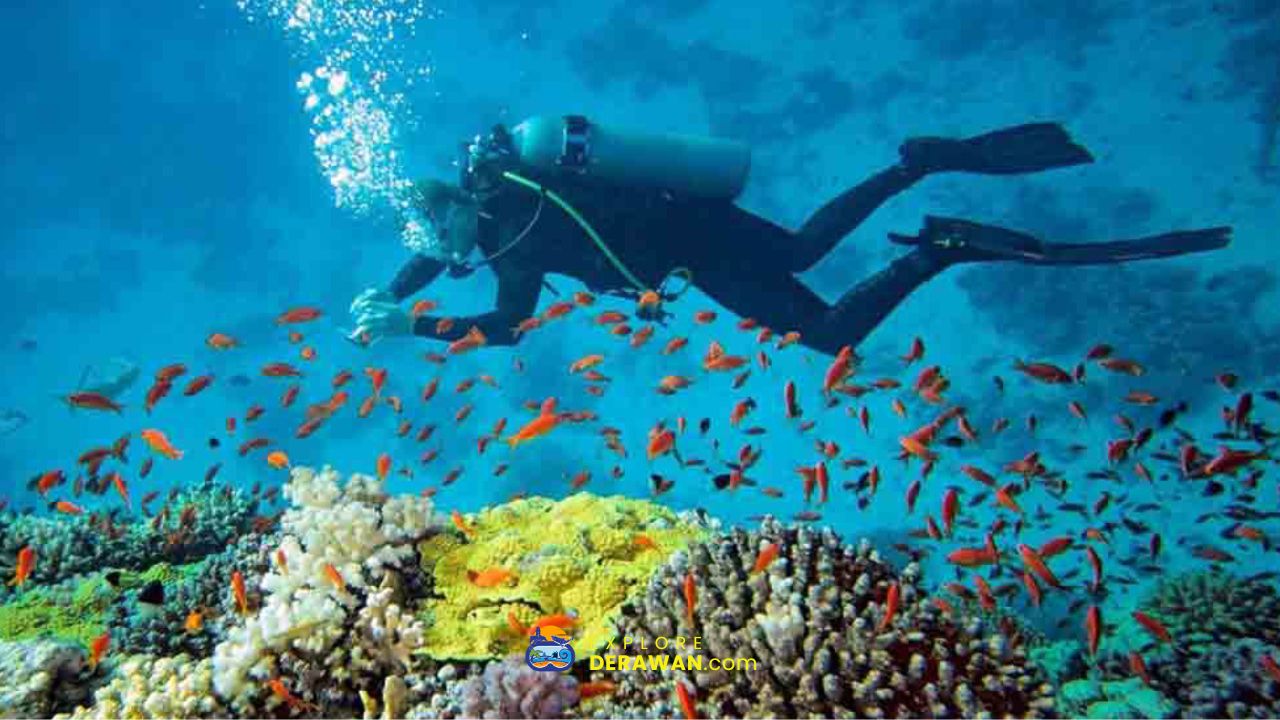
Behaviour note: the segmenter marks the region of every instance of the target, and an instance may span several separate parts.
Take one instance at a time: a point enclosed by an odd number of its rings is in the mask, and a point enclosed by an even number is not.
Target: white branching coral
[[[376,590],[391,570],[415,567],[414,543],[439,525],[430,500],[416,496],[387,497],[379,480],[356,473],[343,485],[337,472],[327,467],[318,473],[307,467],[295,468],[283,492],[293,505],[281,518],[282,536],[277,563],[262,577],[259,588],[266,594],[261,609],[229,632],[214,652],[214,690],[238,708],[248,708],[261,695],[264,682],[281,675],[283,661],[340,670],[343,678],[371,664],[357,661],[383,662],[387,670],[402,671],[412,647],[421,642],[421,627],[411,624],[392,601],[390,589]]]
[[[361,609],[355,625],[361,653],[374,653],[367,659],[381,667],[408,670],[411,664],[410,655],[413,650],[422,645],[424,630],[421,622],[392,601],[393,592],[392,588],[383,588],[370,595],[365,606]]]
[[[94,718],[203,718],[226,716],[226,711],[211,693],[212,677],[211,662],[207,659],[197,661],[185,655],[158,658],[147,655],[134,655],[123,661],[115,671],[110,682],[95,692],[93,706],[78,708],[70,717],[76,720]]]

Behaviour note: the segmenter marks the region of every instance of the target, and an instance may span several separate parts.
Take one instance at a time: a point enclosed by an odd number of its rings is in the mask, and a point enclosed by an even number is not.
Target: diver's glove
[[[357,328],[351,334],[366,345],[382,338],[409,335],[413,329],[413,320],[388,291],[377,288],[369,288],[358,294],[349,307]]]

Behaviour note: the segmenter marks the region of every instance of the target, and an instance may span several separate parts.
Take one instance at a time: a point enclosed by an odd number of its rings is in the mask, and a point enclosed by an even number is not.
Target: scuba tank
[[[510,129],[510,148],[520,164],[554,176],[558,174],[597,179],[605,184],[661,189],[696,197],[731,200],[743,190],[750,167],[750,148],[741,142],[703,137],[628,131],[609,125],[598,125],[577,114],[561,117],[535,116]]]

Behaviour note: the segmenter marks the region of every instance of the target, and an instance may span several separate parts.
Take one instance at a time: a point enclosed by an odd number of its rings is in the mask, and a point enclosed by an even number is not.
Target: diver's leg
[[[890,198],[906,190],[926,175],[925,171],[899,163],[879,172],[827,202],[811,215],[794,235],[788,258],[790,272],[802,272],[812,266],[828,253],[848,234]]]
[[[892,261],[889,266],[864,280],[843,295],[824,315],[816,334],[822,349],[833,352],[830,347],[838,348],[847,344],[855,347],[915,290],[947,268],[951,264],[927,248],[917,248],[908,254]]]
[[[1093,158],[1085,148],[1075,143],[1063,127],[1055,123],[1035,123],[1006,128],[964,139],[928,137],[907,139],[899,148],[900,161],[839,195],[818,209],[795,234],[789,269],[795,272],[806,270],[828,253],[836,244],[886,201],[905,190],[930,173],[959,171],[986,174],[1015,174],[1036,172],[1092,162]]]
[[[801,334],[800,343],[833,355],[838,349],[839,343],[823,335],[823,319],[831,308],[824,300],[784,268],[761,261],[743,261],[739,256],[728,254],[721,265],[694,270],[693,280],[697,287],[728,310],[744,318],[750,318],[780,334],[794,330]]]
[[[1231,227],[1175,232],[1134,239],[1089,243],[1057,243],[1045,242],[1027,233],[954,218],[926,216],[922,230],[915,236],[891,234],[890,239],[897,243],[925,248],[945,262],[1010,261],[1046,265],[1078,265],[1109,264],[1211,251],[1225,247],[1230,243]]]

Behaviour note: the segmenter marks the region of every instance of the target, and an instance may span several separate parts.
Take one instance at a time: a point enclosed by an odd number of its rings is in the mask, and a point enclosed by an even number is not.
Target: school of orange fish
[[[762,504],[798,490],[807,508],[791,518],[798,522],[816,522],[832,496],[832,469],[857,473],[839,486],[856,498],[857,507],[894,502],[880,493],[883,475],[901,478],[911,541],[894,546],[914,559],[938,552],[956,569],[957,581],[944,584],[932,602],[950,613],[953,601],[973,602],[988,612],[1019,593],[1037,609],[1050,593],[1060,594],[1068,607],[1058,626],[1076,620],[1092,653],[1107,630],[1100,607],[1110,584],[1136,585],[1133,574],[1158,575],[1168,540],[1186,547],[1191,556],[1210,563],[1232,563],[1242,553],[1271,550],[1266,524],[1280,513],[1259,508],[1258,495],[1275,435],[1259,419],[1255,400],[1280,404],[1276,390],[1249,390],[1229,371],[1213,377],[1227,400],[1211,446],[1178,425],[1188,405],[1166,402],[1141,388],[1125,390],[1110,420],[1097,419],[1072,392],[1086,382],[1140,382],[1147,368],[1101,343],[1067,364],[1017,360],[1010,367],[1026,381],[1059,388],[1064,422],[1114,424],[1113,436],[1102,449],[1073,445],[1070,451],[1099,461],[1083,486],[1093,497],[1068,497],[1076,487],[1035,450],[1039,417],[1025,417],[1027,454],[985,467],[950,457],[1014,426],[1009,417],[983,417],[946,399],[952,382],[940,366],[927,364],[925,343],[917,336],[900,358],[904,377],[858,378],[861,358],[845,346],[814,381],[822,412],[843,408],[845,445],[874,442],[873,411],[886,406],[902,422],[925,415],[929,420],[895,439],[899,466],[887,469],[844,451],[836,440],[815,439],[813,462],[796,467],[797,483],[758,484],[749,474],[763,454],[764,426],[742,426],[763,404],[775,407],[800,434],[815,430],[818,413],[801,408],[806,378],[782,379],[775,404],[737,397],[727,409],[728,431],[745,440],[732,461],[719,460],[720,441],[707,416],[691,432],[683,415],[656,420],[645,439],[645,458],[709,480],[716,491],[757,494]],[[117,492],[127,511],[134,512],[127,476],[129,434],[107,447],[90,448],[78,457],[69,493],[64,469],[47,470],[29,484],[54,512],[76,517],[107,534],[121,532],[115,511],[87,513],[77,501],[83,493]],[[1132,485],[1178,483],[1200,496],[1230,495],[1195,523],[1224,523],[1212,542],[1185,535],[1167,538],[1140,518],[1160,506],[1129,499]],[[642,351],[658,329],[649,323],[632,330],[632,317],[621,310],[594,311],[595,297],[582,291],[518,325],[519,334],[552,332],[557,323],[581,321],[613,336],[624,352]],[[730,374],[729,388],[741,392],[754,371],[768,372],[772,354],[797,344],[799,333],[778,334],[745,318],[736,325],[757,347],[755,353],[731,354],[721,341],[709,339],[700,367],[707,374]],[[561,409],[554,397],[523,403],[533,416],[505,438],[506,416],[475,440],[480,456],[500,437],[513,450],[570,424],[597,423],[594,411]],[[368,390],[354,413],[364,419],[383,408],[396,415],[395,436],[427,443],[439,424],[409,421],[403,398],[388,393],[386,369],[364,367]],[[355,373],[342,368],[332,376],[330,394],[305,406],[294,435],[298,441],[312,436],[347,406]],[[415,402],[428,409],[439,391],[447,358],[482,348],[487,339],[473,327],[460,339],[423,357],[432,370]],[[141,498],[136,508],[177,545],[195,520],[196,507],[171,508],[176,491],[153,513],[154,491]],[[318,354],[298,329],[322,317],[319,308],[298,306],[276,317],[303,362],[314,363]],[[603,373],[607,353],[584,354],[567,368],[593,396],[603,396],[612,379]],[[158,428],[145,428],[137,434],[154,454],[143,461],[135,476],[146,478],[155,459],[180,462],[184,453]],[[260,375],[291,381],[277,401],[282,413],[300,400],[302,368],[287,361],[263,364]],[[158,369],[143,401],[145,414],[165,399],[189,371],[177,362]],[[384,479],[394,471],[408,477],[439,459],[440,448],[430,448],[409,464],[379,454],[375,474]],[[915,508],[923,486],[941,470],[961,483],[946,486],[937,514]],[[287,470],[291,458],[267,437],[251,437],[238,446],[240,457],[263,449],[268,467]],[[464,395],[478,382],[498,388],[498,378],[484,373],[457,381],[452,421],[461,425],[473,411]],[[86,391],[64,396],[78,410],[121,413],[127,410],[113,399]],[[38,562],[39,548],[25,547],[18,554],[11,586],[25,584]],[[519,581],[503,567],[469,572],[469,581],[481,588]],[[600,426],[601,442],[622,460],[629,456],[618,427]],[[268,411],[254,404],[242,416],[227,417],[224,432],[230,437]],[[672,397],[696,382],[694,378],[667,374],[654,391]],[[204,341],[211,352],[235,352],[241,344],[231,335],[214,331]],[[1161,642],[1176,642],[1158,621],[1137,611],[1133,618]],[[214,384],[213,374],[186,379],[180,395],[194,398]],[[658,497],[672,488],[677,480],[654,469],[648,480],[648,493]],[[240,613],[250,612],[243,579],[238,572],[227,581]],[[673,335],[657,351],[662,357],[688,351],[689,337]],[[684,445],[710,447],[725,472],[715,472]],[[459,465],[421,491],[428,497],[461,478]],[[763,572],[780,552],[776,545],[762,548],[752,571]],[[693,690],[677,682],[677,698],[688,716],[693,717]],[[565,479],[570,493],[589,484],[592,468]],[[706,309],[692,314],[694,329],[716,322],[717,313]],[[698,592],[690,575],[681,589],[691,614]],[[898,587],[888,592],[883,628],[897,611]],[[1019,540],[1025,531],[1058,534],[1035,546]],[[91,663],[99,663],[110,642],[105,635],[91,646]],[[982,506],[996,517],[983,527],[965,509]],[[420,299],[410,309],[414,318],[435,309],[437,303]],[[575,618],[559,614],[533,623],[572,626]],[[475,532],[455,509],[451,522],[466,536]],[[299,703],[277,679],[271,690],[291,704]],[[332,565],[325,574],[340,592],[346,584]],[[1129,658],[1136,675],[1145,675],[1141,656]],[[287,572],[287,558],[279,550],[273,555],[282,572]],[[273,502],[279,488],[252,491]],[[186,625],[198,631],[201,618],[194,610]],[[257,529],[269,530],[276,517],[262,517]],[[502,476],[509,463],[500,459],[491,472]],[[995,390],[1004,394],[1007,381],[996,375]],[[532,632],[511,617],[513,632]],[[642,296],[636,313],[657,298]],[[524,371],[522,360],[514,358],[512,372]],[[221,465],[215,463],[205,475],[212,480]],[[1064,519],[1079,527],[1063,534]],[[621,479],[621,464],[607,471]],[[1114,377],[1091,381],[1092,372]]]

